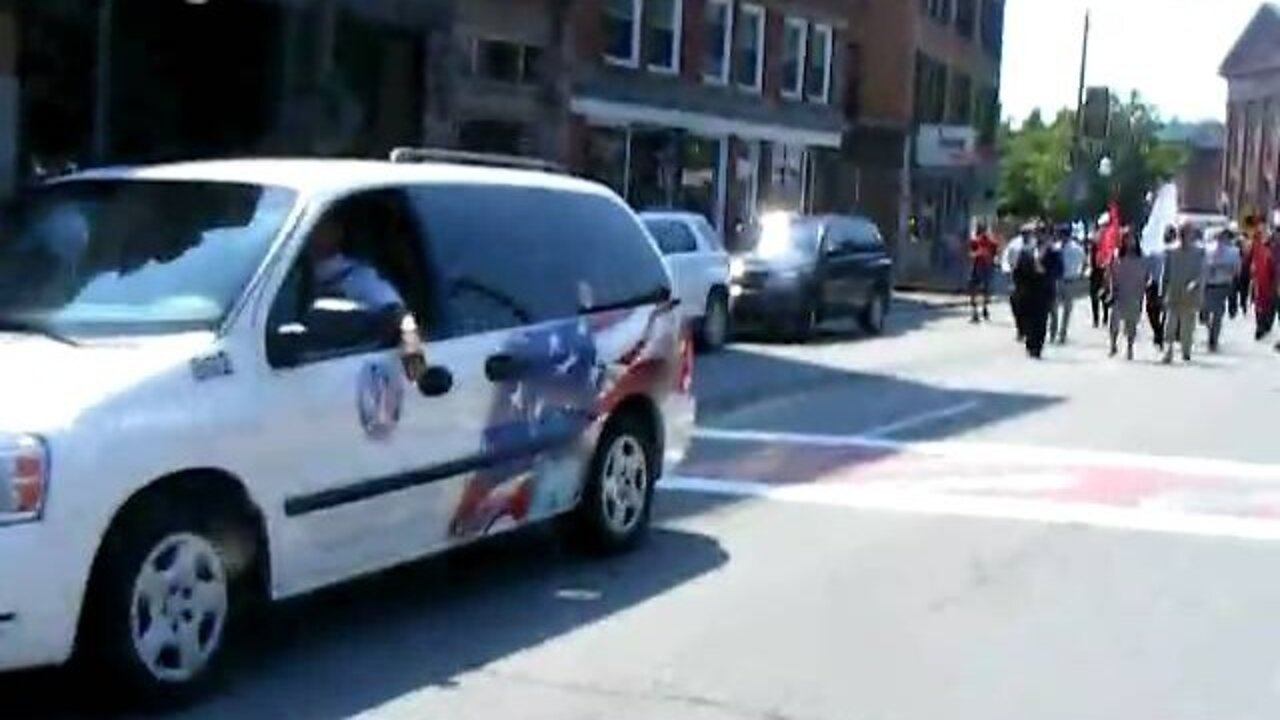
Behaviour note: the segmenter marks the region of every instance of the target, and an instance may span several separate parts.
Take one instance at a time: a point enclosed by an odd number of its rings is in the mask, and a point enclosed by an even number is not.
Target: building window
[[[970,77],[966,74],[957,72],[953,77],[949,93],[948,123],[955,125],[968,125],[972,117],[971,110],[973,89]]]
[[[761,145],[760,141],[734,140],[731,161],[731,168],[733,188],[731,205],[728,217],[726,235],[732,245],[739,240],[738,233],[756,222],[758,216],[760,187]]]
[[[980,87],[975,94],[974,123],[979,132],[980,143],[985,146],[991,146],[995,144],[1000,118],[1000,109],[998,99],[998,90],[994,87]]]
[[[735,73],[737,81],[742,87],[759,93],[763,86],[765,25],[766,11],[761,5],[741,4],[735,31],[736,39],[735,43],[736,51]]]
[[[983,47],[992,58],[999,59],[1002,55],[1002,48],[1004,24],[1004,0],[982,0],[982,8],[980,33]]]
[[[932,19],[942,24],[950,24],[952,17],[952,0],[921,0],[922,12]]]
[[[808,152],[804,146],[772,143],[770,147],[770,174],[769,205],[771,209],[786,210],[803,213],[808,211],[808,195],[807,174]]]
[[[502,82],[530,84],[539,82],[543,77],[543,50],[539,47],[497,39],[481,38],[474,41],[471,66],[472,74],[476,77]]]
[[[606,0],[604,14],[605,60],[612,64],[633,67],[639,64],[640,37],[640,20],[642,0]]]
[[[644,42],[646,61],[649,69],[661,72],[678,73],[680,64],[682,14],[682,0],[646,0],[644,16],[645,34]]]
[[[732,42],[733,38],[733,19],[732,0],[707,0],[705,7],[705,55],[703,69],[705,81],[717,84],[727,84],[730,76]]]
[[[958,33],[965,38],[971,39],[974,37],[976,22],[976,15],[977,11],[976,7],[978,0],[956,0],[956,4],[955,25]]]
[[[803,95],[805,75],[805,57],[808,35],[808,22],[802,19],[789,17],[784,21],[783,44],[782,97],[790,99],[800,99]]]
[[[833,47],[833,28],[827,25],[814,25],[809,34],[807,70],[805,83],[810,100],[821,103],[827,103],[830,99],[831,71]]]
[[[915,109],[918,122],[926,124],[940,124],[944,122],[947,106],[947,71],[946,66],[919,52],[916,61],[915,90]]]

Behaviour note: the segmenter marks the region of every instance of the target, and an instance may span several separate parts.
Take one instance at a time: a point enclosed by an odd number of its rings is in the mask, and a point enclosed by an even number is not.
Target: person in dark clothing
[[[1042,355],[1048,329],[1049,315],[1052,309],[1054,294],[1054,269],[1061,273],[1061,258],[1049,248],[1050,243],[1046,235],[1040,235],[1034,245],[1020,255],[1014,270],[1014,278],[1019,294],[1019,310],[1022,317],[1021,325],[1025,333],[1025,347],[1030,357],[1039,359]]]
[[[1153,342],[1157,348],[1164,350],[1165,336],[1164,328],[1165,318],[1164,296],[1162,284],[1163,270],[1163,254],[1151,258],[1152,265],[1150,282],[1147,287],[1146,296],[1146,312],[1153,336]],[[1164,243],[1167,248],[1177,242],[1177,231],[1173,226],[1169,226],[1164,235]]]
[[[1232,235],[1235,246],[1241,262],[1231,293],[1228,298],[1228,313],[1231,319],[1235,319],[1239,313],[1247,316],[1250,290],[1250,266],[1249,247],[1247,235],[1239,231],[1233,222],[1229,231]]]

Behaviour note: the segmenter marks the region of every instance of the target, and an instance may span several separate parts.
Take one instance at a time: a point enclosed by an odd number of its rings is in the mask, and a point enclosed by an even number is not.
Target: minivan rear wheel
[[[660,474],[654,441],[650,431],[635,415],[617,416],[606,425],[595,450],[581,500],[575,512],[575,529],[579,540],[588,551],[611,554],[629,550],[642,540],[648,529],[655,484]]]
[[[868,300],[867,304],[861,311],[859,315],[859,323],[865,332],[871,335],[880,335],[884,331],[888,308],[887,293],[876,289]]]

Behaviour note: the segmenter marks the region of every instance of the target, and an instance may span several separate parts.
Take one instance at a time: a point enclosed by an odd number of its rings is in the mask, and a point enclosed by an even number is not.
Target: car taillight
[[[691,332],[687,329],[681,333],[680,344],[680,361],[679,374],[677,380],[677,388],[680,393],[687,394],[692,393],[695,356],[694,343]]]

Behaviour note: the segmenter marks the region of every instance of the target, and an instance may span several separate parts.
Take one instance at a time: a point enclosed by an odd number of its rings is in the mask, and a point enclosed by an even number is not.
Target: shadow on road
[[[726,563],[727,555],[713,539],[684,532],[655,528],[646,546],[632,554],[611,559],[588,559],[567,550],[550,528],[540,528],[349,584],[273,608],[253,627],[232,661],[220,692],[176,718],[344,718],[377,707],[412,692],[451,686],[459,675],[582,628],[673,589]],[[3,718],[64,718],[102,717],[85,711],[75,692],[66,692],[70,674],[61,670],[0,677],[0,697],[6,697]]]

